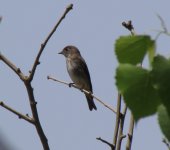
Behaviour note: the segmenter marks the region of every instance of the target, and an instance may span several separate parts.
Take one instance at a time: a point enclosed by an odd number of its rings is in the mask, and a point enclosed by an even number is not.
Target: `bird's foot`
[[[83,88],[80,88],[80,91],[83,92]]]
[[[76,83],[70,83],[69,84],[68,83],[69,87],[73,87],[71,86],[75,84]]]

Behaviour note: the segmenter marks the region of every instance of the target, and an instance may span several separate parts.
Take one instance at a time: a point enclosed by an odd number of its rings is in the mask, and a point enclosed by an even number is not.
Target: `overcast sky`
[[[67,4],[74,3],[73,10],[70,11],[48,43],[44,51],[40,60],[41,64],[39,65],[32,83],[34,89],[40,120],[52,150],[64,150],[68,149],[75,150],[88,150],[92,149],[97,150],[106,150],[111,148],[95,139],[99,136],[111,142],[112,142],[115,123],[115,115],[109,110],[97,102],[95,102],[98,110],[90,112],[84,95],[79,91],[66,86],[46,79],[49,74],[59,79],[71,82],[67,72],[64,57],[56,54],[69,44],[77,46],[87,63],[91,76],[94,94],[110,105],[116,108],[117,91],[114,78],[117,65],[117,61],[114,52],[114,45],[115,41],[119,36],[131,34],[121,26],[122,21],[132,20],[135,30],[138,34],[150,34],[154,40],[157,34],[156,30],[161,29],[160,21],[155,14],[159,14],[164,20],[170,30],[169,8],[170,4],[170,0],[139,0],[141,1],[133,0],[124,1],[109,0],[105,1],[93,0],[80,1],[72,0],[49,0],[51,1],[33,0],[26,1],[20,0],[0,0],[0,14],[3,18],[0,24],[0,52],[8,58],[26,74],[31,68],[34,60],[41,44],[65,10]],[[23,120],[19,120],[15,115],[0,107],[0,134],[17,150],[38,150],[42,149],[41,143],[34,127],[30,124]],[[7,104],[24,114],[31,114],[26,90],[19,78],[4,64],[0,61],[0,100],[2,100]],[[134,134],[132,150],[167,150],[166,146],[162,142],[163,136],[159,128],[156,115],[140,120],[134,130]],[[169,37],[162,35],[157,42],[157,52],[169,56],[170,52]],[[128,112],[125,125],[125,134],[127,133],[129,118],[129,112]],[[125,145],[126,140],[123,140],[123,145]]]

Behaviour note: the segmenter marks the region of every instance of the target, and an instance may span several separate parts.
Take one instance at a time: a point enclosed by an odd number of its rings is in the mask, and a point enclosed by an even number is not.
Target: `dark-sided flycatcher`
[[[80,89],[84,89],[88,91],[93,92],[92,90],[92,86],[90,76],[88,69],[88,68],[85,61],[82,57],[79,50],[74,46],[67,46],[58,54],[63,54],[65,56],[66,60],[67,72],[68,70],[69,75],[72,80]],[[91,95],[87,94],[85,94],[85,95],[87,99],[88,105],[90,110],[94,110],[93,109],[97,110],[97,109],[93,100],[93,97]]]

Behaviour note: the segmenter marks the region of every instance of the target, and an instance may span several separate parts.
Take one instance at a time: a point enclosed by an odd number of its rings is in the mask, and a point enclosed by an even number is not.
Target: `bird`
[[[94,108],[94,110],[97,110],[97,108],[94,102],[92,94],[93,92],[91,80],[89,72],[87,65],[78,48],[74,46],[70,45],[69,45],[65,47],[64,47],[62,51],[58,53],[64,55],[66,59],[66,64],[68,73],[70,77],[73,82],[79,89],[83,89],[89,91],[91,94],[89,94],[85,93],[85,94],[87,101],[89,109],[91,112]]]

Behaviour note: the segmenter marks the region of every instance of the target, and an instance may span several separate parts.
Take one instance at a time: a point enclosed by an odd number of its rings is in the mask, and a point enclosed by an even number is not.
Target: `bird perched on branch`
[[[71,46],[67,46],[58,54],[63,54],[65,56],[66,60],[67,71],[68,71],[70,77],[74,83],[75,84],[81,89],[84,89],[92,93],[92,86],[89,71],[85,61],[81,55],[80,52],[77,47],[73,46],[69,45]],[[93,109],[97,110],[97,108],[94,103],[93,98],[90,94],[85,94],[88,104],[90,111],[94,110]]]

